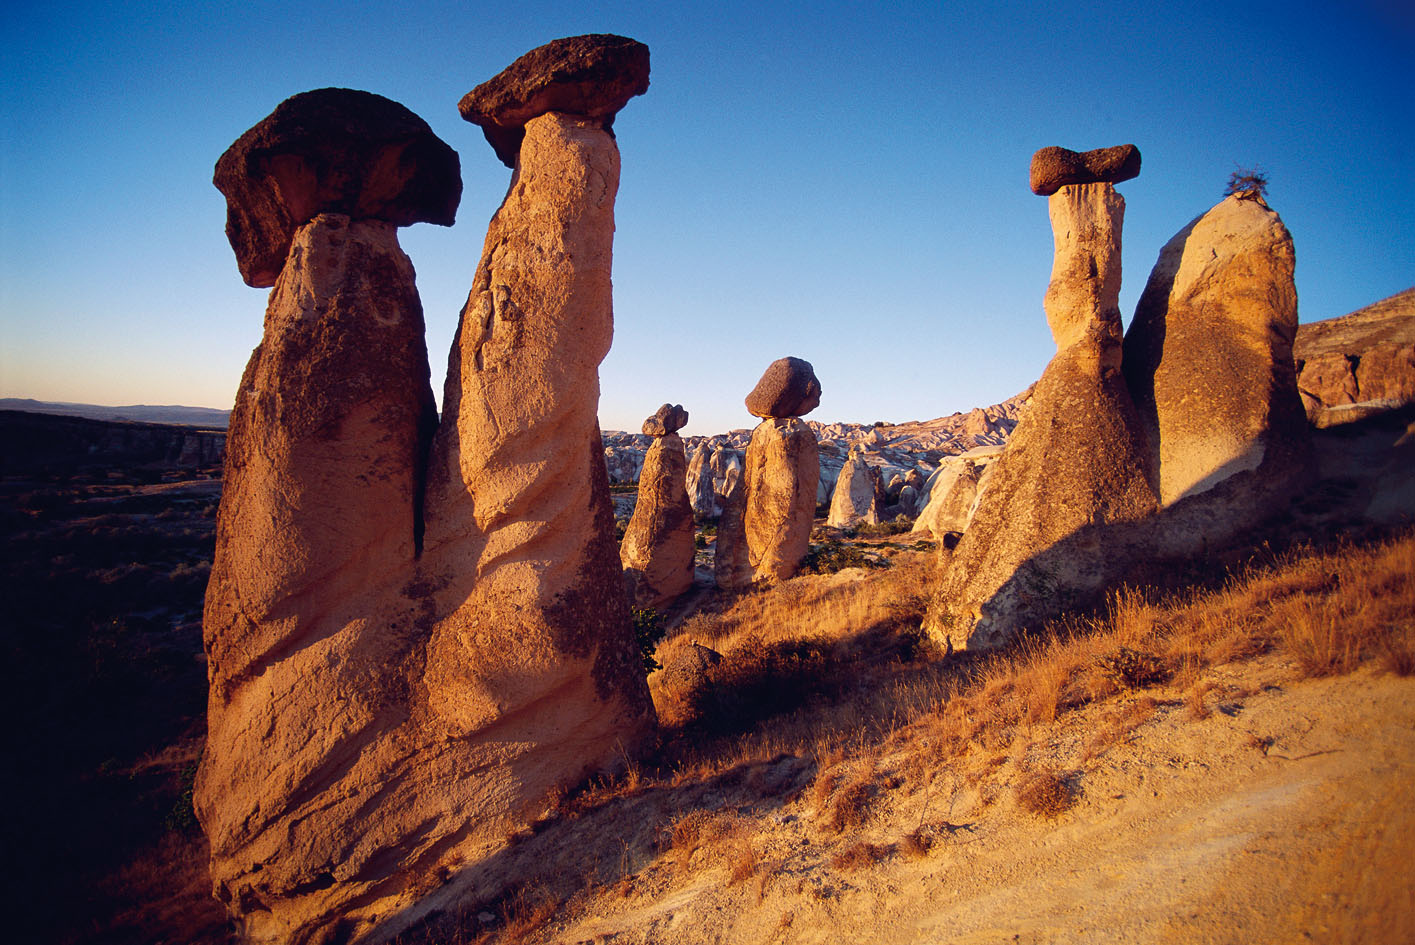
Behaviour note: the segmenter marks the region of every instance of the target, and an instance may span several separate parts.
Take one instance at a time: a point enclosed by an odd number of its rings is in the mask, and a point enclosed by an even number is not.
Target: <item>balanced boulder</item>
[[[809,362],[793,357],[788,357],[772,362],[746,399],[747,410],[753,415],[763,419],[800,417],[817,407],[820,401],[821,387]]]
[[[652,415],[645,420],[641,427],[643,434],[654,437],[659,437],[676,432],[686,425],[688,418],[688,413],[679,405],[671,405],[665,403]]]
[[[281,103],[270,115],[239,137],[217,162],[213,183],[227,197],[227,234],[244,281],[254,287],[272,287],[285,265],[296,229],[322,213],[337,213],[355,220],[377,220],[403,227],[420,221],[452,226],[462,190],[457,152],[440,140],[423,120],[398,103],[372,93],[340,88],[326,88],[298,94]]]
[[[524,54],[502,72],[465,95],[458,106],[463,118],[480,126],[498,157],[509,167],[514,167],[528,121],[550,112],[592,119],[597,127],[608,132],[618,111],[633,97],[644,93],[649,86],[650,60],[648,47],[630,38],[608,34],[591,34],[559,39]]]
[[[1050,196],[1066,185],[1097,183],[1117,183],[1138,177],[1141,167],[1141,154],[1133,143],[1083,152],[1078,152],[1059,147],[1042,148],[1034,154],[1030,167],[1030,185],[1033,192],[1041,196]]]

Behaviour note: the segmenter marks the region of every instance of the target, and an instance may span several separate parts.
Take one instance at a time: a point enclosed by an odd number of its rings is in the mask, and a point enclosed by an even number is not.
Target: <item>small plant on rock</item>
[[[1236,196],[1240,199],[1255,199],[1262,200],[1266,195],[1266,190],[1268,183],[1268,176],[1259,167],[1249,168],[1236,167],[1230,176],[1225,192],[1225,196]]]

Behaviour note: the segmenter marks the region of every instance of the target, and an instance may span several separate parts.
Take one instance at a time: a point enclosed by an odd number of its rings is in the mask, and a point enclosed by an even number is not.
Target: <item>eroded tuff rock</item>
[[[776,583],[794,576],[809,547],[809,538],[815,510],[819,464],[817,441],[814,431],[800,418],[775,418],[761,422],[754,431],[746,453],[743,480],[745,497],[744,529],[752,582]]]
[[[671,431],[656,436],[647,453],[640,479],[636,505],[620,546],[620,559],[630,596],[637,605],[653,608],[662,607],[692,587],[694,570],[695,536],[693,513],[686,486],[687,461],[683,441],[677,433]],[[687,422],[687,413],[680,408],[666,405],[645,423],[646,432],[652,422],[659,428],[672,424],[675,430]],[[667,420],[660,416],[665,409],[676,410]]]
[[[877,500],[878,474],[866,461],[861,450],[853,448],[837,479],[831,500],[827,524],[833,527],[844,528],[863,522],[870,524],[879,524],[879,504]]]
[[[685,486],[694,515],[701,518],[710,518],[720,514],[713,486],[713,475],[709,465],[712,453],[710,444],[703,442],[695,449],[688,463]]]
[[[648,89],[650,68],[648,46],[628,38],[609,34],[591,34],[554,40],[521,56],[501,73],[469,92],[458,105],[463,118],[480,126],[501,161],[514,169],[528,120],[548,112],[587,117],[609,132],[615,116],[630,98],[644,93]]]
[[[1195,548],[1234,536],[1283,505],[1308,474],[1309,438],[1305,415],[1297,391],[1292,345],[1297,326],[1297,299],[1293,279],[1295,256],[1291,237],[1279,217],[1260,200],[1229,197],[1180,231],[1162,250],[1140,300],[1124,344],[1125,372],[1149,442],[1149,463],[1156,469],[1159,497],[1166,508],[1206,493],[1207,512],[1191,502],[1192,524],[1170,528],[1176,539]]]
[[[910,533],[917,534],[928,533],[934,540],[940,540],[948,533],[964,533],[971,522],[982,474],[988,463],[966,458],[959,458],[941,465],[933,479],[925,505],[918,515]]]
[[[1066,185],[1097,183],[1117,183],[1138,177],[1141,167],[1141,154],[1133,143],[1083,152],[1077,152],[1059,147],[1042,148],[1034,154],[1030,167],[1030,185],[1033,192],[1041,196],[1050,196]]]
[[[326,88],[298,94],[281,103],[272,114],[246,132],[219,158],[213,183],[228,199],[226,231],[244,281],[254,287],[273,287],[287,259],[295,230],[321,213],[344,214],[356,220],[380,220],[400,227],[423,221],[452,226],[462,190],[457,152],[436,137],[425,122],[402,105],[372,93],[341,88]]]
[[[819,405],[821,388],[810,363],[794,357],[785,357],[772,362],[745,401],[749,412],[762,419],[798,417],[805,415]]]
[[[1157,507],[1139,422],[1121,371],[1120,254],[1124,201],[1108,182],[1062,186],[1048,201],[1056,255],[1043,305],[1059,349],[1033,391],[1031,403],[1009,439],[1007,449],[994,464],[972,520],[946,565],[925,621],[925,629],[941,643],[954,649],[996,646],[1063,609],[1084,602],[1117,578],[1130,564],[1124,542],[1110,540],[1109,526],[1136,521],[1154,513]]]
[[[553,113],[530,119],[511,191],[494,218],[450,361],[442,426],[436,430],[412,270],[388,222],[324,214],[298,230],[271,299],[264,339],[248,367],[232,418],[226,484],[205,618],[210,678],[209,734],[194,801],[211,843],[213,882],[249,942],[378,942],[456,897],[493,895],[507,879],[485,864],[549,790],[612,763],[648,732],[653,716],[628,616],[597,421],[597,369],[611,338],[610,261],[619,158],[612,137],[592,120]]]
[[[679,405],[673,405],[665,403],[651,416],[645,420],[642,426],[643,434],[655,437],[659,437],[676,432],[686,425],[688,418],[688,413]]]

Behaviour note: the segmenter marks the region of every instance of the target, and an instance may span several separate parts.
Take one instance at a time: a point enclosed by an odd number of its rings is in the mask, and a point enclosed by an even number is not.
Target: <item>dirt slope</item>
[[[1069,714],[991,757],[975,757],[938,771],[930,786],[888,796],[863,827],[842,839],[823,827],[806,790],[778,808],[752,809],[745,796],[720,798],[723,810],[740,801],[756,869],[733,883],[740,857],[706,846],[682,864],[660,855],[616,888],[574,902],[532,939],[545,942],[688,943],[768,942],[989,943],[1415,941],[1408,863],[1415,850],[1415,818],[1406,800],[1415,775],[1415,679],[1365,672],[1334,679],[1296,682],[1281,658],[1270,656],[1215,671],[1205,718],[1196,719],[1178,690],[1159,689]],[[1030,769],[1062,770],[1079,797],[1074,807],[1051,819],[1021,809],[1011,789]],[[911,857],[899,841],[919,827],[934,842],[926,853]],[[879,846],[859,867],[838,858],[861,839]],[[1117,742],[1097,749],[1096,732],[1117,733]],[[613,815],[597,828],[615,830]]]

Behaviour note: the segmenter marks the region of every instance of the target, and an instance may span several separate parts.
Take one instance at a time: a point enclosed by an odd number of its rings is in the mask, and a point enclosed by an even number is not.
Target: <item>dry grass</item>
[[[1015,795],[1018,804],[1026,810],[1038,816],[1055,817],[1074,806],[1076,799],[1076,792],[1066,777],[1052,770],[1039,770],[1029,774],[1016,788]]]
[[[858,841],[847,846],[831,857],[831,865],[838,869],[860,869],[875,865],[889,858],[895,850],[894,845],[884,845],[863,841]]]

